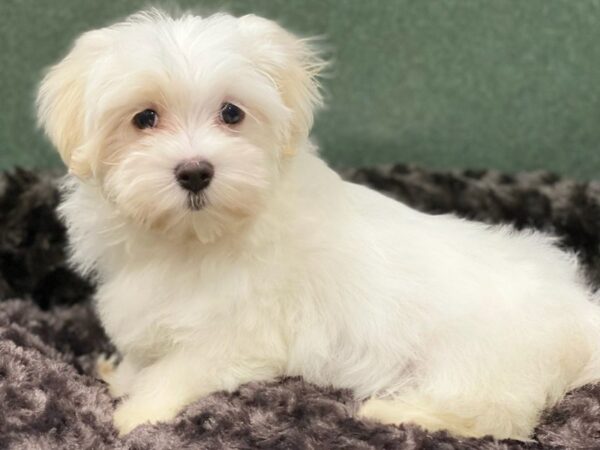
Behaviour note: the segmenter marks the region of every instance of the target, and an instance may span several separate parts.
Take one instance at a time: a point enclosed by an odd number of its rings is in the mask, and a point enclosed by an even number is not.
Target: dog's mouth
[[[195,211],[199,211],[205,208],[208,204],[208,199],[207,195],[203,192],[197,193],[190,193],[187,198],[187,205],[190,210]]]

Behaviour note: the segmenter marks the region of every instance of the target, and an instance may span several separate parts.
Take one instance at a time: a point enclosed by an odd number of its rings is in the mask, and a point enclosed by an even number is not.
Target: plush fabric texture
[[[57,174],[16,171],[0,174],[0,371],[0,448],[19,449],[87,448],[148,449],[252,449],[527,449],[600,448],[600,385],[584,387],[568,394],[560,404],[545,413],[531,443],[457,438],[443,432],[429,433],[413,425],[385,426],[353,418],[357,406],[348,391],[315,387],[296,378],[267,383],[251,383],[230,394],[218,393],[193,403],[172,423],[140,427],[121,440],[110,423],[115,402],[109,396],[105,384],[94,377],[94,362],[99,355],[114,352],[90,306],[94,286],[73,273],[65,262],[66,233],[53,211],[59,199]],[[402,164],[380,168],[352,170],[344,174],[350,179],[363,183],[397,198],[418,209],[434,213],[451,213],[491,223],[513,223],[517,227],[533,227],[558,234],[562,246],[578,252],[592,286],[600,286],[600,182],[578,183],[546,173],[524,173],[512,176],[490,171],[432,172]]]

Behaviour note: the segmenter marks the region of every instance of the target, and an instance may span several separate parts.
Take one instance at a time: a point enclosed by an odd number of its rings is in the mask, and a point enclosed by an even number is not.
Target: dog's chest
[[[133,351],[158,357],[174,346],[202,342],[206,343],[227,340],[242,341],[250,335],[259,339],[281,339],[281,326],[284,307],[280,301],[285,289],[276,271],[257,264],[220,263],[214,261],[210,264],[205,261],[172,261],[131,266],[119,272],[100,286],[97,296],[99,312],[106,330],[121,351]]]

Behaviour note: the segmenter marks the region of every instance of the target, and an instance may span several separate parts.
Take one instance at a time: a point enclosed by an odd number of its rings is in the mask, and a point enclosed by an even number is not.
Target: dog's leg
[[[567,390],[585,382],[594,381],[598,366],[594,353],[597,340],[595,328],[573,327],[568,318],[551,317],[538,319],[544,325],[525,327],[518,333],[510,327],[492,327],[479,322],[478,334],[458,334],[432,349],[415,376],[415,385],[388,398],[372,399],[364,404],[359,414],[378,421],[397,424],[411,422],[432,430],[446,429],[455,434],[466,436],[492,435],[496,438],[508,438],[526,440],[531,437],[542,411],[556,403]]]
[[[120,434],[124,435],[140,424],[147,422],[153,423],[171,420],[188,403],[217,389],[216,383],[212,380],[203,380],[203,371],[200,364],[188,360],[181,354],[174,353],[141,370],[131,386],[129,394],[117,408],[114,415],[114,423]]]
[[[479,437],[492,434],[495,438],[508,438],[528,440],[543,408],[559,397],[564,379],[559,373],[546,380],[541,376],[533,377],[526,374],[538,374],[535,359],[527,357],[527,352],[523,358],[519,352],[507,354],[510,364],[499,358],[494,360],[491,353],[481,355],[468,366],[468,360],[432,358],[430,368],[421,374],[417,385],[389,397],[371,399],[365,402],[358,415],[389,424],[413,423],[431,431],[444,430],[460,436]]]
[[[277,374],[272,370],[257,366],[237,364],[228,366],[222,362],[202,360],[197,351],[191,352],[173,352],[140,371],[136,377],[126,399],[117,408],[114,415],[114,423],[120,434],[126,434],[138,425],[148,422],[153,423],[171,420],[188,404],[215,391],[236,389],[240,384],[253,380],[262,380],[274,378]]]
[[[466,418],[462,418],[448,412],[434,410],[431,403],[427,402],[416,402],[414,397],[408,402],[401,398],[389,398],[383,399],[375,398],[371,398],[362,405],[359,411],[359,416],[368,419],[387,424],[402,424],[409,423],[416,424],[430,431],[447,430],[455,434],[463,436],[472,436],[475,434],[473,428],[474,424],[472,419]]]
[[[383,399],[373,398],[366,401],[359,411],[359,416],[379,422],[389,424],[414,423],[430,431],[446,430],[453,434],[468,437],[480,437],[491,434],[498,438],[510,438],[524,440],[528,440],[539,415],[539,409],[532,405],[521,404],[519,409],[510,409],[516,405],[497,404],[491,399],[476,399],[458,398],[453,401],[449,401],[444,404],[425,395],[412,394],[406,397],[390,398]]]
[[[520,366],[523,371],[506,370],[502,372],[500,367],[495,367],[495,371],[484,372],[484,366],[477,365],[478,372],[470,372],[459,366],[450,364],[424,375],[417,386],[389,397],[371,399],[365,402],[359,411],[359,416],[390,424],[413,423],[432,431],[445,430],[457,435],[473,437],[492,435],[496,438],[507,438],[523,440],[529,439],[543,409],[555,403],[566,389],[564,384],[568,374],[559,372],[553,373],[551,378],[544,380],[542,376],[526,377],[522,373],[536,373],[533,368],[526,366],[530,359],[525,359]],[[513,358],[514,366],[518,365],[519,359]],[[579,366],[579,359],[575,358],[574,366]]]

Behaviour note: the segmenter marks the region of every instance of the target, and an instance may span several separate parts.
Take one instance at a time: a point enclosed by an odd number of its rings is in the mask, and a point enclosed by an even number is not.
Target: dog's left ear
[[[322,105],[322,97],[318,77],[326,66],[326,62],[321,58],[311,39],[298,38],[281,27],[275,22],[253,15],[247,15],[239,18],[241,31],[247,36],[254,63],[275,82],[285,104],[292,114],[291,124],[287,133],[287,142],[284,149],[284,153],[293,154],[299,145],[306,140],[313,124],[314,112],[315,108]]]

